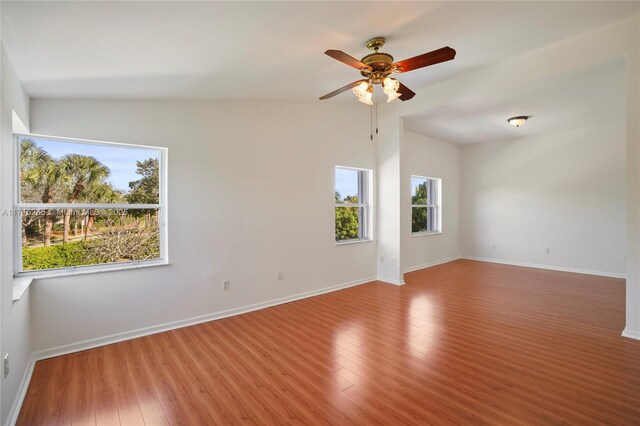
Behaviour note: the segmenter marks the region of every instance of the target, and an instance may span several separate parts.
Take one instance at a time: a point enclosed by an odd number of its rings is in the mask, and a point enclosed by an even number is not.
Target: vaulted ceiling
[[[448,45],[457,49],[456,60],[400,76],[407,86],[417,89],[472,70],[481,66],[548,45],[624,18],[637,12],[637,4],[629,2],[232,2],[8,2],[2,1],[2,41],[18,75],[30,96],[64,98],[275,100],[310,100],[358,78],[358,72],[324,55],[326,48],[340,49],[358,58],[368,53],[363,43],[372,36],[387,36],[385,50],[399,60]],[[354,100],[348,93],[327,101]]]

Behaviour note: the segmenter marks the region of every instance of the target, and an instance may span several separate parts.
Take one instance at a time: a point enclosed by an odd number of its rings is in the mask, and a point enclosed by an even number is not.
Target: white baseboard
[[[483,258],[470,256],[461,256],[462,259],[493,263],[532,268],[550,270],[575,273],[592,275],[616,278],[626,278],[626,274],[619,274],[617,273],[588,270],[574,268],[570,268],[548,265],[527,263],[523,262],[511,261],[487,258]]]
[[[382,277],[378,277],[377,280],[388,284],[398,285],[398,286],[406,284],[404,280],[399,280],[391,278]]]
[[[34,369],[36,360],[32,353],[27,363],[27,367],[25,371],[19,387],[18,392],[7,417],[5,425],[12,426],[16,424],[21,408],[25,398],[26,394]]]
[[[206,322],[229,317],[294,301],[311,297],[347,288],[377,280],[375,277],[371,277],[321,289],[302,293],[246,306],[212,313],[187,319],[147,327],[134,330],[86,340],[39,351],[34,353],[35,359],[39,360],[68,354],[145,336]]]
[[[639,340],[640,340],[640,331],[628,330],[630,329],[625,328],[622,333],[622,336],[628,338]]]
[[[418,270],[427,268],[446,263],[457,260],[461,258],[460,256],[453,256],[455,257],[451,257],[431,262],[408,268],[404,270],[404,273],[412,272]]]

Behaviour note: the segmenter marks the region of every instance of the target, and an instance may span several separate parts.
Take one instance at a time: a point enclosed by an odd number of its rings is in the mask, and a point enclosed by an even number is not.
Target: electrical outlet
[[[496,245],[494,242],[491,246],[491,248],[495,250],[496,249]]]
[[[8,375],[9,373],[9,354],[7,353],[4,357],[4,375],[5,379]]]
[[[277,280],[279,281],[283,279],[283,272],[277,272],[276,277]]]
[[[230,290],[230,284],[231,286],[230,280],[222,280],[222,289],[223,291],[227,291]]]
[[[380,258],[380,262],[384,262],[384,256],[381,256]]]
[[[545,251],[546,254],[550,254],[550,248],[546,248]]]

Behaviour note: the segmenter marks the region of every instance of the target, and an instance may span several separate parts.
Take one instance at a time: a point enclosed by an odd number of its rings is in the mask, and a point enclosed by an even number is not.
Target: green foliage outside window
[[[35,270],[55,268],[61,268],[75,266],[88,265],[92,263],[90,259],[85,256],[85,248],[84,241],[80,241],[69,243],[50,246],[46,247],[42,247],[23,248],[23,270]]]
[[[423,232],[427,231],[427,208],[418,207],[414,207],[412,210],[412,233]],[[424,182],[418,185],[412,198],[412,204],[427,204],[427,182]]]
[[[359,226],[358,207],[337,207],[335,210],[335,232],[337,241],[353,239],[357,239],[359,236]]]
[[[355,239],[359,238],[359,207],[335,207],[335,237],[336,241]],[[335,197],[336,204],[358,204],[358,196],[347,196],[343,199],[337,191]]]

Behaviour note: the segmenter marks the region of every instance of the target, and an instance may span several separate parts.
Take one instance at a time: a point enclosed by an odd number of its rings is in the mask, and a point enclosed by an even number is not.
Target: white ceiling
[[[326,48],[340,49],[358,58],[368,53],[362,44],[373,35],[389,37],[385,50],[399,60],[448,45],[458,50],[457,58],[453,61],[403,75],[401,79],[407,86],[416,89],[495,61],[547,45],[637,13],[638,3],[627,2],[252,2],[10,2],[2,1],[2,40],[19,77],[31,97],[82,98],[116,98],[310,100],[358,78],[358,72],[324,55]],[[353,99],[345,93],[328,102]]]
[[[469,99],[434,108],[418,115],[405,118],[405,129],[438,139],[462,145],[530,136],[595,125],[623,122],[626,116],[625,79],[625,69],[623,60],[618,60],[561,74],[518,87],[506,93],[496,93],[493,98]],[[527,115],[532,116],[526,124],[518,128],[509,125],[506,120],[511,116]]]

